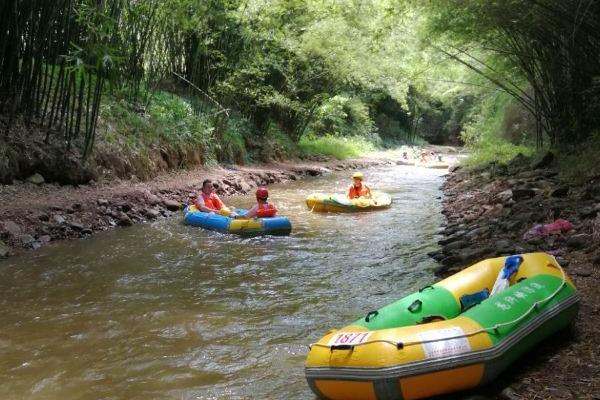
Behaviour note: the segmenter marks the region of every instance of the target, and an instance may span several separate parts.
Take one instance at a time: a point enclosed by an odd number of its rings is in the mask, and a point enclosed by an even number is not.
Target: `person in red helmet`
[[[257,217],[258,218],[264,218],[273,217],[277,214],[277,210],[273,203],[268,202],[268,198],[269,194],[267,189],[263,187],[259,187],[256,191],[256,196],[257,204],[245,213],[237,216],[234,218],[239,218],[248,219]]]

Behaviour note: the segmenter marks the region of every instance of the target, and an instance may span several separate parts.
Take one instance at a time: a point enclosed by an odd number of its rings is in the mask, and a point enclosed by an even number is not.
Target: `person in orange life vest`
[[[237,216],[234,218],[239,218],[248,219],[256,217],[259,218],[264,218],[273,217],[277,214],[277,210],[273,203],[268,203],[268,198],[269,194],[266,188],[260,187],[256,191],[256,196],[257,204],[245,213]]]
[[[227,208],[218,196],[214,192],[214,187],[212,182],[209,178],[203,181],[201,193],[197,197],[193,202],[200,211],[212,213],[222,213],[222,210],[228,210]],[[231,216],[234,217],[235,213],[231,212]]]
[[[353,199],[361,197],[370,198],[371,196],[371,192],[369,188],[365,185],[363,185],[363,175],[360,171],[353,174],[353,184],[349,186],[347,196],[349,199]]]

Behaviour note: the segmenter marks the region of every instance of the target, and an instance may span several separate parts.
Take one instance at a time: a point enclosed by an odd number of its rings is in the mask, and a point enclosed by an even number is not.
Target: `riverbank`
[[[600,399],[600,383],[597,378],[600,374],[600,337],[595,333],[600,321],[600,249],[598,245],[600,237],[600,177],[580,185],[571,184],[560,180],[550,154],[536,161],[518,157],[507,165],[491,165],[470,170],[459,168],[450,174],[443,187],[446,197],[442,206],[447,222],[442,231],[441,250],[429,254],[441,263],[438,274],[445,277],[481,259],[526,252],[543,251],[553,254],[577,286],[581,299],[580,314],[571,332],[563,332],[544,342],[504,373],[495,384],[482,390],[487,398],[522,399]],[[560,219],[568,222],[554,223]]]
[[[251,166],[221,166],[213,168],[200,168],[163,174],[147,182],[114,180],[108,183],[75,186],[69,185],[62,186],[40,182],[23,182],[12,185],[0,185],[0,258],[15,254],[30,249],[36,249],[46,244],[60,240],[82,238],[115,227],[124,227],[168,217],[178,212],[193,194],[198,194],[203,179],[210,178],[218,185],[216,193],[222,196],[250,193],[255,187],[313,177],[335,170],[350,170],[375,166],[403,164],[394,153],[384,153],[365,158],[342,161],[321,156],[308,160]]]

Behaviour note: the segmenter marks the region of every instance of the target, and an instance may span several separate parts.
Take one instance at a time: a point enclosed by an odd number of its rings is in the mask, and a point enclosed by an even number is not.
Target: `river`
[[[91,238],[60,243],[0,262],[0,399],[315,399],[305,382],[303,365],[308,345],[333,327],[340,327],[377,308],[435,281],[433,270],[437,264],[425,254],[435,248],[441,218],[441,171],[398,165],[364,171],[370,187],[388,192],[394,200],[389,210],[355,214],[315,214],[306,209],[304,198],[313,191],[338,192],[350,183],[350,172],[337,172],[321,177],[269,187],[272,201],[292,220],[293,230],[290,237],[241,238],[182,225],[179,217],[98,234]],[[226,199],[227,205],[248,206],[253,200],[251,195]]]

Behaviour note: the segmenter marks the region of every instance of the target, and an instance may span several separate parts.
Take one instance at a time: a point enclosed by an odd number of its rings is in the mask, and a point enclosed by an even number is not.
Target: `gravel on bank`
[[[313,161],[292,162],[249,167],[233,166],[208,169],[203,168],[187,171],[179,171],[160,176],[148,182],[116,181],[104,184],[93,183],[75,187],[45,183],[42,176],[12,185],[0,185],[0,259],[30,249],[36,249],[48,243],[61,240],[87,237],[98,231],[152,221],[178,213],[191,196],[198,194],[203,180],[209,178],[218,186],[216,192],[220,197],[248,193],[258,186],[263,186],[317,176],[336,170],[349,170],[381,165],[396,165],[404,162],[386,158],[369,158],[343,161],[321,158]]]
[[[577,184],[562,181],[554,168],[552,154],[547,154],[544,158],[533,161],[519,156],[507,165],[491,165],[474,169],[454,168],[443,185],[445,196],[442,210],[448,220],[441,230],[440,250],[429,254],[441,264],[437,272],[441,276],[448,276],[482,259],[519,253],[542,251],[555,255],[577,287],[582,302],[579,315],[572,329],[556,334],[516,362],[491,386],[477,390],[469,399],[600,399],[600,336],[597,332],[600,321],[600,177]],[[570,222],[574,229],[546,235],[531,235],[532,228],[552,223],[560,218]]]

